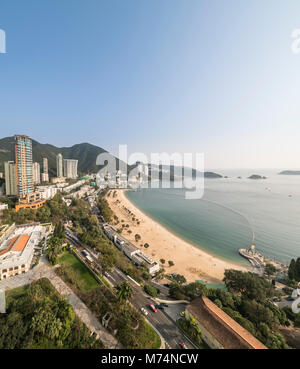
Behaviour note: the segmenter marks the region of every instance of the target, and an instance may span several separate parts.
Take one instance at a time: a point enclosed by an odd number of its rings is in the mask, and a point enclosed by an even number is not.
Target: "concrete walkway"
[[[60,277],[56,275],[54,268],[51,268],[47,262],[44,256],[43,256],[38,266],[32,269],[27,273],[9,278],[9,279],[0,281],[0,289],[5,291],[26,285],[36,280],[43,278],[47,278],[61,295],[66,297],[73,308],[76,314],[89,329],[91,332],[95,332],[97,336],[104,344],[105,348],[110,349],[122,348],[121,344],[117,341],[115,337],[108,332],[100,323],[98,320],[88,308],[66,284]]]

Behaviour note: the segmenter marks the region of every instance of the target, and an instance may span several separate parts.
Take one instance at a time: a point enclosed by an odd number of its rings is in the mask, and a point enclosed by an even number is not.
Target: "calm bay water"
[[[292,257],[300,257],[300,176],[286,176],[278,175],[279,170],[240,170],[228,171],[220,170],[216,172],[230,178],[205,180],[205,192],[202,200],[185,200],[185,189],[144,189],[135,192],[131,191],[126,192],[127,198],[148,215],[184,239],[209,252],[224,259],[243,264],[248,264],[238,253],[238,248],[247,248],[252,244],[253,233],[255,237],[254,242],[258,250],[267,256],[288,264]],[[259,174],[269,177],[265,180],[251,180],[246,178],[252,174]],[[240,175],[243,179],[237,179]]]

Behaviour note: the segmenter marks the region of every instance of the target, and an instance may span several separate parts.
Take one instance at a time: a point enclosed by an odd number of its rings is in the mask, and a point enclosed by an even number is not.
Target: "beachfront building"
[[[63,159],[63,171],[64,175],[66,178],[75,179],[78,177],[77,170],[78,164],[78,160],[68,159]]]
[[[80,180],[75,183],[71,185],[64,187],[63,190],[64,192],[68,193],[84,185],[86,181],[84,180]]]
[[[96,190],[92,187],[88,185],[83,185],[78,191],[74,192],[69,195],[66,196],[69,198],[83,198],[83,197],[92,195],[95,191]]]
[[[160,270],[159,264],[148,257],[138,248],[130,242],[125,238],[119,234],[115,228],[108,224],[104,224],[103,227],[104,232],[110,240],[112,240],[117,248],[121,251],[131,260],[137,265],[144,265],[146,268],[148,273],[152,276]]]
[[[15,149],[16,171],[16,178],[18,197],[23,198],[29,194],[33,192],[32,169],[32,140],[28,136],[22,135],[15,135]]]
[[[34,253],[35,250],[44,236],[45,238],[51,230],[51,225],[43,226],[38,223],[32,223],[18,226],[14,225],[6,228],[0,238],[0,280],[6,279],[13,276],[26,273],[30,268]]]
[[[5,175],[5,181],[6,195],[9,196],[17,196],[18,191],[17,190],[16,171],[16,165],[13,161],[9,161],[4,163]]]
[[[265,346],[250,333],[210,300],[206,297],[202,296],[194,300],[186,307],[185,314],[186,319],[190,319],[193,318],[196,322],[201,331],[201,336],[204,342],[212,349],[264,349],[268,348]]]

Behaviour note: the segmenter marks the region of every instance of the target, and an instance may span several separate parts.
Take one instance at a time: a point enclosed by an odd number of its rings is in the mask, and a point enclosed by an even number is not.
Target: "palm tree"
[[[133,292],[132,288],[127,281],[126,281],[121,284],[117,285],[116,288],[118,296],[119,301],[127,303],[128,300],[132,298]]]

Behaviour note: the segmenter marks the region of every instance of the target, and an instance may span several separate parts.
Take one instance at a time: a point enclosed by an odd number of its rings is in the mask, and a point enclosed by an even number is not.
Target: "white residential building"
[[[16,165],[14,162],[10,161],[4,163],[5,173],[5,179],[6,195],[9,196],[16,196],[18,192],[17,189],[16,170]]]
[[[7,209],[8,209],[8,204],[2,203],[0,203],[0,211]]]
[[[56,158],[57,160],[57,177],[59,178],[63,177],[63,157],[61,153],[59,153]]]
[[[44,200],[52,199],[58,192],[62,192],[62,188],[58,188],[58,187],[54,185],[49,185],[51,186],[38,186],[36,190],[37,193],[39,193],[41,199],[46,199]]]
[[[75,179],[78,177],[77,170],[78,164],[78,160],[68,159],[63,159],[63,169],[64,177],[68,178]]]
[[[40,164],[36,162],[35,161],[32,165],[32,180],[33,184],[40,184],[41,177],[40,172]]]

